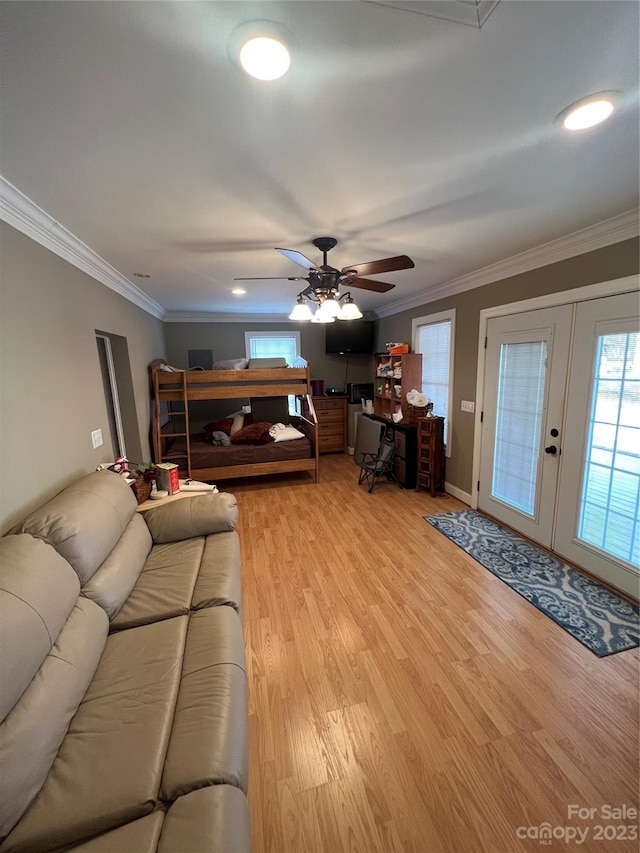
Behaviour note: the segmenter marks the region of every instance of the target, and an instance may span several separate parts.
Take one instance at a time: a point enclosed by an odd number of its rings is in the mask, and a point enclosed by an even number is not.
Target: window
[[[540,445],[542,430],[547,358],[547,340],[538,341],[502,343],[500,346],[493,473],[491,495],[499,500],[535,518]]]
[[[266,358],[285,357],[288,366],[293,366],[300,354],[300,332],[273,331],[275,332],[254,331],[256,332],[245,332],[246,357],[249,359],[254,358]]]
[[[635,333],[599,335],[592,397],[578,533],[578,538],[631,564],[638,564],[640,555],[640,455],[638,451],[640,434],[640,334]]]
[[[422,354],[422,391],[434,405],[433,410],[434,414],[445,418],[444,429],[444,439],[446,446],[446,455],[450,457],[450,443],[448,439],[451,425],[452,403],[453,355],[453,343],[455,339],[455,309],[417,318],[412,321],[413,350]]]
[[[284,357],[289,367],[299,366],[306,363],[300,356],[300,332],[276,331],[272,332],[256,331],[254,332],[245,332],[245,341],[246,355],[247,359],[258,358],[271,358]],[[296,414],[296,402],[295,397],[290,395],[288,400],[289,415]]]

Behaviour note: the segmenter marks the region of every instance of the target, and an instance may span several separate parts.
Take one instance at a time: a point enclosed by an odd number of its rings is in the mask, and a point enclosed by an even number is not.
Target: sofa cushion
[[[0,720],[4,719],[23,693],[47,656],[78,599],[79,581],[70,565],[50,546],[28,535],[10,535],[0,539],[0,650],[0,668],[2,688],[0,692]]]
[[[241,853],[251,853],[250,827],[247,801],[242,792],[236,788],[226,785],[217,785],[201,789],[179,799],[172,805],[167,814],[158,846],[158,853]]]
[[[242,597],[240,539],[236,531],[213,534],[206,538],[200,568],[192,595],[191,608],[195,610],[218,605],[231,605],[241,617],[241,601]]]
[[[47,779],[30,809],[5,841],[3,852],[51,849],[75,843],[150,813],[155,807],[177,696],[188,618],[178,617],[109,636],[94,677],[70,725]],[[81,598],[80,603],[98,610],[106,621],[106,614],[92,602]]]
[[[155,544],[168,543],[221,532],[234,530],[237,524],[238,514],[236,497],[228,493],[211,492],[179,500],[147,511],[144,516]]]
[[[248,806],[244,794],[236,788],[226,785],[218,785],[199,790],[177,800],[166,812],[159,811],[127,824],[70,849],[66,853],[146,853],[201,853],[250,853],[251,848]]]
[[[246,733],[247,705],[244,648],[241,623],[235,611],[228,607],[214,607],[191,614],[187,636],[180,687],[161,787],[161,800],[168,801],[205,785],[227,783],[246,790],[247,778],[247,737]]]
[[[67,853],[156,853],[160,836],[165,819],[165,811],[158,810],[139,819],[132,821],[107,832],[94,837],[87,841],[71,848],[67,848]]]
[[[81,585],[85,585],[115,546],[136,510],[137,502],[133,493],[122,477],[104,469],[88,475],[66,487],[63,491],[28,516],[16,529],[15,533],[28,533],[49,543],[72,565],[79,577]]]
[[[124,605],[111,622],[111,630],[116,631],[188,613],[192,609],[198,609],[219,605],[230,605],[241,615],[241,564],[239,538],[235,531],[153,546],[135,586]]]
[[[1,850],[31,849],[48,840],[50,824],[65,819],[64,813],[74,812],[76,803],[65,798],[53,803],[53,809],[40,807],[55,768],[66,751],[68,727],[77,719],[77,711],[98,664],[106,642],[108,620],[103,610],[93,602],[80,597],[37,674],[0,727],[0,839],[12,829]],[[96,767],[95,763],[76,781],[76,785],[87,791],[94,787],[85,783],[94,777]]]
[[[122,536],[106,559],[82,589],[82,594],[99,604],[107,613],[110,619],[114,617],[122,607],[132,590],[141,572],[152,546],[152,541],[148,528],[140,514],[136,512],[123,532]]]
[[[194,589],[205,546],[205,538],[200,538],[154,546],[151,551],[135,586],[126,602],[111,623],[111,629],[115,631],[189,613]]]

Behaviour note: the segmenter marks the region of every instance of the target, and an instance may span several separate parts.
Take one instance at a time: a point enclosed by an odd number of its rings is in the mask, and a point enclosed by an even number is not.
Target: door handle
[[[546,454],[552,455],[556,455],[558,451],[557,447],[554,444],[544,448]]]

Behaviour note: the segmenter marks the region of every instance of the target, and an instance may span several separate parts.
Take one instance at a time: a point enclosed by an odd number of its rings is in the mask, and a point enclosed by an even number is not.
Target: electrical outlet
[[[99,447],[103,445],[102,429],[98,429],[91,432],[91,437],[93,449],[97,449]]]
[[[461,411],[473,413],[475,410],[475,403],[472,401],[461,400]]]

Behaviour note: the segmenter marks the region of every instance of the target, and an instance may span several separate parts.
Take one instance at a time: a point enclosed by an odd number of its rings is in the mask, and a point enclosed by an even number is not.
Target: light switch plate
[[[93,448],[95,449],[103,445],[102,429],[98,429],[91,432],[91,436],[92,444]]]
[[[469,401],[461,400],[461,411],[473,413],[475,410],[475,404],[473,401]]]

